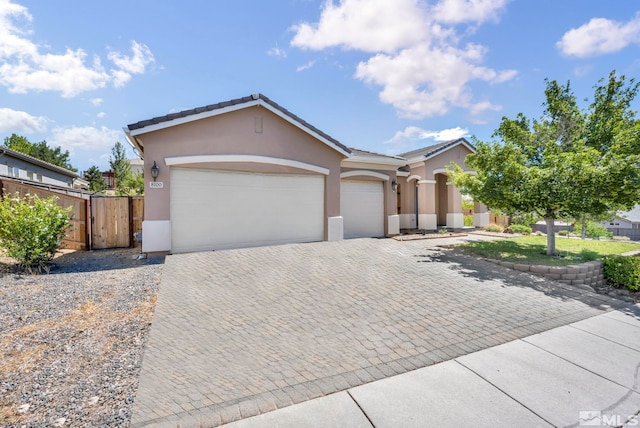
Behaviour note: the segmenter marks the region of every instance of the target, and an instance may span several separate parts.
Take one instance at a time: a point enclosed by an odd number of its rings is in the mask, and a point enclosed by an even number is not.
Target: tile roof
[[[472,148],[475,148],[464,138],[460,138],[437,144],[414,150],[409,152],[403,153],[398,156],[400,156],[407,159],[411,159],[419,157],[428,157],[436,153],[444,151],[446,149],[459,143],[463,143],[467,145]]]
[[[239,98],[182,111],[152,118],[127,125],[129,131],[141,129],[148,126],[170,121],[210,111],[217,110],[236,105],[248,103],[259,100],[261,100],[310,130],[326,139],[348,153],[350,152],[350,149],[342,144],[337,140],[310,124],[273,101],[261,93]]]
[[[360,157],[365,157],[374,159],[379,158],[385,159],[406,160],[403,157],[394,155],[388,155],[361,149],[354,148],[350,148],[352,155]]]

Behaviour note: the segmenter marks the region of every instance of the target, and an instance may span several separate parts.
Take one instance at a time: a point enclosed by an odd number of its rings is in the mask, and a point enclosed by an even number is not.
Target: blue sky
[[[110,151],[116,141],[126,142],[122,127],[132,122],[260,92],[348,146],[395,154],[460,136],[474,136],[487,141],[503,116],[513,117],[520,111],[531,117],[540,116],[545,77],[571,83],[579,100],[592,96],[595,83],[613,69],[629,77],[640,75],[640,3],[624,0],[392,0],[308,0],[160,1],[156,0],[62,1],[0,0],[0,139],[17,132],[35,142],[43,140],[71,151],[72,164],[81,171],[94,164],[107,170]]]

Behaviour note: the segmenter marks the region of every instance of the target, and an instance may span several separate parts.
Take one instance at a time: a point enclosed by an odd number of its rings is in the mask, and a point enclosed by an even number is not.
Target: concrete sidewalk
[[[507,426],[531,427],[562,426],[640,426],[640,304],[620,309],[424,368],[356,387],[324,397],[225,425],[230,428],[287,427],[456,427],[465,426],[484,427]]]

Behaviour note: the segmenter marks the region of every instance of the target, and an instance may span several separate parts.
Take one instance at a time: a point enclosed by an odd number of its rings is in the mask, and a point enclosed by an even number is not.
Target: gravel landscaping
[[[31,426],[127,426],[130,420],[144,348],[152,318],[164,257],[139,259],[139,249],[119,249],[88,252],[71,252],[57,257],[49,275],[17,275],[10,259],[0,257],[0,426],[14,427]]]

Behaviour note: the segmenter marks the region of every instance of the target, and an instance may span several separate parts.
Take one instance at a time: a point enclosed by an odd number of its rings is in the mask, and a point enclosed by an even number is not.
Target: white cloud
[[[564,54],[568,56],[585,57],[594,56],[616,52],[621,50],[631,44],[640,43],[640,13],[628,22],[624,23],[603,18],[593,18],[587,23],[577,28],[573,28],[564,34],[561,40],[556,43],[557,48]]]
[[[446,129],[438,131],[430,131],[414,126],[410,126],[398,132],[390,139],[384,142],[386,144],[399,144],[404,145],[409,142],[413,142],[423,140],[428,140],[430,139],[439,142],[448,141],[468,136],[468,129],[458,127]]]
[[[101,105],[102,104],[104,100],[101,98],[94,98],[90,100],[91,104],[92,104],[97,107]]]
[[[514,77],[516,71],[510,70],[499,72],[476,64],[484,54],[484,49],[477,45],[468,45],[462,49],[450,46],[432,48],[427,45],[419,45],[413,48],[405,49],[396,55],[379,54],[358,65],[355,76],[366,82],[383,86],[380,97],[383,102],[391,104],[397,109],[400,116],[415,119],[446,114],[451,107],[472,108],[474,99],[467,84],[473,80],[481,80],[491,83],[501,83]]]
[[[304,23],[294,27],[295,34],[290,44],[301,48],[318,50],[333,47],[340,47],[374,53],[370,58],[358,64],[355,77],[367,83],[381,87],[380,98],[382,102],[393,105],[400,116],[415,119],[446,114],[453,107],[468,109],[475,115],[481,106],[474,100],[470,85],[473,81],[482,81],[493,84],[502,83],[514,78],[518,72],[514,70],[498,71],[482,65],[488,49],[472,42],[462,46],[456,27],[446,25],[450,23],[474,22],[479,23],[496,19],[508,0],[444,0],[431,6],[420,0],[339,0],[338,5],[329,0],[324,3],[319,22],[314,24]]]
[[[270,48],[267,52],[268,55],[271,56],[284,59],[288,56],[285,50],[280,48],[277,45],[276,47]]]
[[[128,56],[115,51],[109,52],[108,57],[119,69],[111,70],[114,80],[114,85],[118,87],[122,86],[130,79],[132,74],[143,74],[146,70],[147,66],[155,62],[154,56],[149,48],[144,44],[133,41],[131,43],[132,56]]]
[[[51,146],[59,146],[73,154],[78,150],[83,150],[103,152],[108,153],[117,141],[124,141],[123,131],[111,129],[104,127],[97,128],[88,126],[82,127],[73,126],[68,128],[60,127],[52,129],[52,137],[49,142]]]
[[[313,67],[316,61],[317,60],[313,60],[308,62],[307,63],[297,67],[296,70],[298,72],[304,71],[309,69]]]
[[[503,108],[499,105],[495,105],[488,101],[484,101],[478,102],[470,106],[469,111],[470,116],[469,119],[472,123],[479,124],[485,124],[489,122],[488,116],[490,111],[496,112],[501,110]]]
[[[318,24],[304,23],[294,26],[295,36],[290,44],[299,48],[318,50],[334,46],[340,46],[346,49],[362,50],[368,52],[392,52],[400,48],[413,45],[428,36],[428,31],[424,24],[426,11],[419,6],[418,0],[342,0],[336,5],[333,0],[327,0],[324,4]]]
[[[46,129],[47,119],[41,116],[33,116],[26,112],[22,111],[13,110],[9,108],[0,108],[0,132],[23,133],[29,134],[43,131]]]
[[[95,116],[98,118],[102,118],[106,117],[106,113],[101,111],[102,112],[100,112]]]
[[[442,0],[434,6],[433,10],[436,20],[446,23],[456,23],[473,22],[480,23],[492,20],[497,20],[500,12],[509,0]]]
[[[129,80],[132,74],[141,74],[146,70],[146,66],[154,61],[153,56],[148,47],[135,41],[131,42],[132,56],[127,56],[117,52],[109,52],[108,57],[117,67],[107,72],[102,65],[99,56],[94,55],[90,58],[82,48],[74,49],[67,48],[63,53],[50,53],[29,39],[30,33],[25,30],[32,19],[26,7],[13,3],[9,0],[0,0],[0,85],[6,86],[13,93],[26,93],[30,91],[58,91],[65,97],[73,97],[83,92],[98,89],[108,85],[121,86]]]

